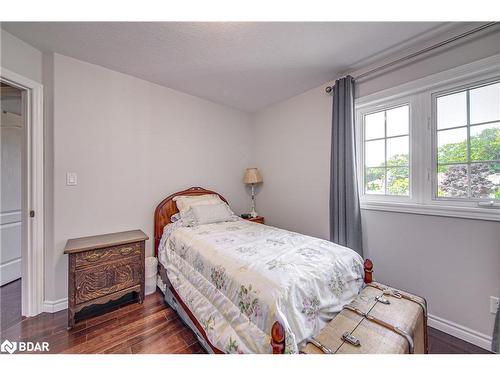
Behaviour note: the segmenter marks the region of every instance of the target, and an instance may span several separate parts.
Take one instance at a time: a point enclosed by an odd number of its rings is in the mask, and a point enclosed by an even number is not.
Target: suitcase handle
[[[334,354],[332,350],[329,348],[325,346],[315,339],[313,338],[311,338],[307,340],[307,343],[310,343],[315,346],[326,354]]]

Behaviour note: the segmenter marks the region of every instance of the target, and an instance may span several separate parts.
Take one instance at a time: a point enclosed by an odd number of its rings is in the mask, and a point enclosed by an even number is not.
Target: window
[[[482,219],[500,221],[500,54],[488,58],[356,99],[356,148],[359,152],[357,170],[359,178],[360,200],[361,208],[365,210],[377,210]]]
[[[363,119],[364,129],[364,194],[372,194],[402,196],[409,196],[410,192],[409,143],[409,105],[402,105],[397,107],[387,109],[364,115]]]
[[[437,176],[435,180],[436,194],[437,198],[471,200],[500,200],[500,82],[496,82],[455,92],[437,96],[436,101],[436,166]]]

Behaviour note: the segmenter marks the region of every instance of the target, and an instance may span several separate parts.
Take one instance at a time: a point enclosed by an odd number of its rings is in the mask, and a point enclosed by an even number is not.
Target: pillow
[[[182,219],[182,223],[183,225],[192,226],[196,225],[195,219],[191,208],[181,213],[180,214],[180,218]]]
[[[234,218],[234,214],[226,203],[223,202],[218,204],[212,204],[208,205],[204,204],[193,205],[190,210],[192,214],[193,222],[196,225],[207,224],[221,222],[230,221]]]
[[[190,196],[177,196],[172,199],[176,204],[179,211],[181,215],[191,208],[191,205],[196,204],[218,204],[223,202],[217,194],[204,194],[206,195]]]

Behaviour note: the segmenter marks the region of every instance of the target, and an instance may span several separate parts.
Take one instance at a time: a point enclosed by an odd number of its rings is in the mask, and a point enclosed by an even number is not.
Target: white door
[[[20,115],[21,101],[20,95],[16,98],[11,97],[5,98],[2,94],[1,107],[0,137],[1,141],[1,181],[0,214],[0,286],[8,283],[21,277],[21,241],[22,217],[21,213],[22,175],[23,127],[22,115]]]

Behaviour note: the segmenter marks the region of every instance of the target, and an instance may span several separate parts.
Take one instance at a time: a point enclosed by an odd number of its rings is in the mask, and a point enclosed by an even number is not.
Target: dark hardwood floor
[[[2,325],[0,341],[6,339],[18,341],[47,341],[50,345],[50,353],[190,353],[205,353],[192,332],[163,300],[163,296],[159,291],[147,297],[142,305],[125,298],[118,300],[112,311],[110,306],[87,312],[88,318],[83,317],[72,330],[67,330],[67,310],[54,313],[44,313],[29,319],[20,319],[20,293],[18,299],[14,299],[15,285],[2,287],[1,301],[2,309]],[[429,349],[431,354],[446,354],[487,353],[487,351],[437,330],[429,327]],[[9,318],[15,315],[15,311],[19,312],[19,319]],[[7,315],[4,329],[4,310]],[[91,316],[97,312],[101,314],[97,316]]]
[[[23,320],[21,313],[21,279],[17,279],[1,287],[0,288],[0,332],[2,332],[11,326],[15,325]]]
[[[183,323],[172,309],[165,304],[162,293],[158,292],[146,297],[143,304],[118,301],[118,305],[110,312],[108,307],[101,311],[102,315],[84,318],[77,322],[73,330],[67,330],[67,310],[54,313],[43,313],[37,316],[22,321],[1,332],[1,342],[5,339],[20,341],[44,341],[49,342],[50,353],[189,353],[203,353],[203,349],[197,341],[193,333]]]
[[[428,326],[428,333],[429,353],[432,354],[492,354],[491,352],[450,335],[438,330]]]

